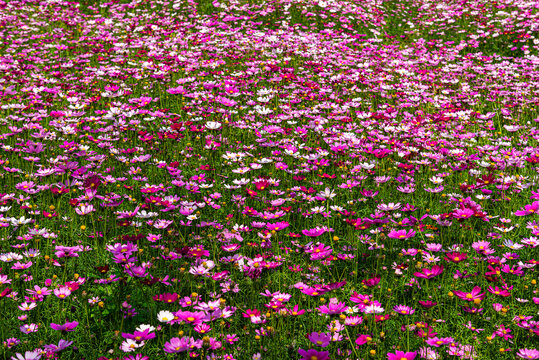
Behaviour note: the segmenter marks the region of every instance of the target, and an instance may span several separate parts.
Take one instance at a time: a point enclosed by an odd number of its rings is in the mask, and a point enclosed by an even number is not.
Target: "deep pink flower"
[[[305,310],[303,309],[300,310],[298,306],[299,305],[295,305],[293,309],[292,310],[288,310],[289,314],[293,316],[297,316],[301,315],[305,313]]]
[[[473,210],[466,208],[465,209],[461,209],[455,210],[452,214],[453,217],[457,219],[462,220],[467,219],[474,215],[475,212]]]
[[[124,339],[129,339],[137,341],[143,341],[152,339],[156,337],[156,334],[152,332],[149,328],[148,328],[143,331],[136,331],[132,334],[128,333],[122,333],[122,337],[126,338]]]
[[[348,308],[344,302],[334,303],[330,303],[327,305],[323,305],[316,309],[322,314],[329,314],[327,315],[337,314],[341,313],[347,310]]]
[[[375,276],[375,277],[368,279],[362,281],[363,284],[368,287],[373,287],[377,285],[380,281],[382,279],[378,276]]]
[[[362,345],[368,342],[372,341],[372,337],[370,335],[366,335],[362,334],[364,335],[359,335],[355,342],[358,345]]]
[[[448,253],[444,259],[449,262],[458,263],[467,259],[467,255],[466,253],[462,253],[454,252],[452,253]]]
[[[412,229],[410,229],[407,233],[407,231],[403,229],[398,231],[394,230],[390,231],[388,235],[386,235],[390,238],[395,239],[407,239],[412,237],[415,236],[416,232]]]
[[[329,344],[331,340],[331,335],[329,335],[325,333],[321,333],[313,332],[308,337],[309,341],[311,341],[314,345],[322,347],[327,347]]]
[[[388,360],[413,360],[416,358],[417,354],[417,352],[408,352],[396,351],[396,353],[389,353],[387,354],[388,358]]]
[[[307,350],[299,349],[298,352],[302,357],[301,360],[315,360],[313,359],[320,360],[328,360],[329,358],[329,351],[320,351],[320,352],[314,349]]]
[[[414,276],[421,278],[427,279],[431,279],[443,273],[444,267],[439,265],[435,265],[431,268],[433,269],[423,268],[420,272],[416,272],[415,271]]]
[[[418,301],[419,304],[423,307],[427,309],[431,308],[432,307],[437,305],[437,302],[429,301]]]
[[[74,331],[76,327],[77,327],[79,323],[76,321],[72,321],[74,322],[66,322],[65,324],[61,325],[53,323],[50,324],[50,327],[55,330],[60,331],[66,331],[71,332],[69,331]]]
[[[313,237],[317,237],[325,233],[326,231],[325,229],[315,228],[313,229],[308,229],[302,230],[302,234],[306,236]]]
[[[270,231],[279,231],[285,229],[289,226],[289,223],[285,221],[281,221],[283,222],[279,222],[272,224],[266,224],[267,229]]]
[[[496,295],[503,297],[508,297],[512,294],[506,289],[501,289],[496,286],[493,288],[491,285],[488,289],[489,292]]]
[[[531,204],[527,205],[525,205],[524,209],[521,209],[515,212],[515,215],[518,216],[524,216],[534,214],[539,210],[539,201],[536,201]]]
[[[473,301],[477,299],[481,300],[485,297],[485,293],[481,293],[481,289],[479,286],[475,286],[472,290],[471,292],[454,291],[454,293],[459,299],[467,301]]]
[[[185,337],[181,338],[171,338],[170,341],[165,343],[164,346],[164,351],[168,353],[176,353],[183,352],[189,349],[190,341],[189,337]]]
[[[440,347],[444,345],[452,343],[454,340],[453,338],[449,337],[443,338],[433,337],[431,338],[426,340],[426,343],[431,346],[438,347]]]

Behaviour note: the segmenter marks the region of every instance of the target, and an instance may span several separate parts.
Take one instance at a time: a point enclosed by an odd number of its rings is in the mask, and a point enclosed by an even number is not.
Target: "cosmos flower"
[[[481,300],[485,297],[485,293],[481,293],[481,289],[479,286],[475,286],[472,290],[471,292],[454,291],[455,297],[456,295],[459,299],[472,302],[476,300],[476,299]]]
[[[372,341],[372,336],[370,335],[366,335],[362,334],[364,335],[360,335],[356,338],[355,343],[358,345],[362,345],[368,342]]]
[[[329,335],[325,333],[320,333],[314,332],[310,334],[309,334],[308,338],[314,345],[322,347],[327,347],[329,344],[331,340],[331,335]]]
[[[393,230],[389,232],[387,236],[390,238],[394,239],[398,239],[402,240],[410,238],[414,236],[415,236],[416,232],[412,229],[411,228],[408,232],[405,230]]]
[[[348,308],[344,302],[331,303],[331,302],[326,305],[323,305],[318,308],[318,310],[321,314],[325,314],[330,315],[345,312]]]
[[[76,321],[72,321],[74,322],[66,322],[66,323],[61,325],[53,323],[50,323],[50,327],[55,330],[59,331],[63,331],[70,332],[75,330],[79,323]]]
[[[443,273],[444,267],[438,265],[434,265],[431,269],[425,268],[421,269],[421,272],[416,272],[415,271],[414,276],[425,279],[431,279]]]
[[[409,352],[397,351],[394,353],[389,353],[387,354],[388,358],[388,360],[413,360],[416,358],[417,354],[417,352]]]
[[[222,124],[219,122],[214,121],[210,121],[205,124],[205,127],[210,130],[217,130],[222,127]]]
[[[189,337],[182,337],[181,339],[176,337],[177,338],[172,338],[164,344],[164,351],[168,353],[177,353],[186,351],[190,349],[190,342],[191,344]]]
[[[524,206],[524,209],[521,209],[515,212],[514,214],[517,216],[523,216],[532,215],[536,213],[539,208],[539,201],[536,201],[531,204],[527,205]]]
[[[539,359],[539,350],[533,349],[529,349],[525,348],[523,349],[519,349],[517,353],[516,354],[519,358],[524,359],[533,359],[531,360]]]
[[[305,350],[303,349],[299,349],[298,352],[300,356],[302,356],[301,360],[328,360],[329,358],[329,351],[318,351],[314,349]]]
[[[26,351],[24,355],[20,354],[21,353],[16,353],[16,356],[12,356],[11,359],[14,360],[36,360],[41,359],[41,353],[37,351]]]
[[[398,305],[394,307],[393,310],[399,314],[404,315],[410,315],[414,313],[415,311],[415,310],[408,306],[404,305]]]

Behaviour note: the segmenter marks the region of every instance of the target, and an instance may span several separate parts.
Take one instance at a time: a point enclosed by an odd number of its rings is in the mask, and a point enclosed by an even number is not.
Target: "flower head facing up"
[[[298,352],[302,357],[301,360],[328,360],[329,358],[329,351],[318,351],[314,349],[307,350],[301,349],[299,349]]]
[[[329,335],[325,333],[321,333],[313,332],[308,337],[308,338],[314,345],[322,347],[327,347],[329,344],[331,340],[331,335]]]
[[[481,293],[481,289],[479,286],[475,286],[472,290],[471,292],[454,291],[454,293],[459,299],[471,302],[473,302],[477,300],[481,301],[485,297],[486,293]]]
[[[417,354],[417,352],[409,352],[397,351],[394,353],[389,353],[387,354],[388,358],[388,360],[413,360],[416,358]]]

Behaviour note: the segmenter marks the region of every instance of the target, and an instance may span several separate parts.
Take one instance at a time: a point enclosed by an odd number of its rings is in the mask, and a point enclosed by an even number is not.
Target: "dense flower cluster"
[[[539,116],[539,6],[530,0],[409,1],[281,0],[248,1],[136,0],[122,1],[0,0],[0,269],[0,319],[4,358],[19,360],[64,358],[145,360],[158,358],[249,359],[498,359],[539,359],[539,334],[537,274],[539,235]]]

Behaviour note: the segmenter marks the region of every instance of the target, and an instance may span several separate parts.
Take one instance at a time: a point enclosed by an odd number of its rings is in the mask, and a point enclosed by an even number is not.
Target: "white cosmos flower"
[[[162,322],[167,323],[171,321],[175,318],[173,313],[169,311],[163,310],[157,314],[157,317],[160,322]]]
[[[216,130],[220,128],[221,128],[222,124],[220,122],[210,121],[205,124],[205,127],[210,130]]]
[[[147,329],[149,329],[149,332],[151,332],[155,331],[156,328],[150,325],[146,324],[141,324],[140,326],[136,328],[136,330],[142,332],[146,330]]]

